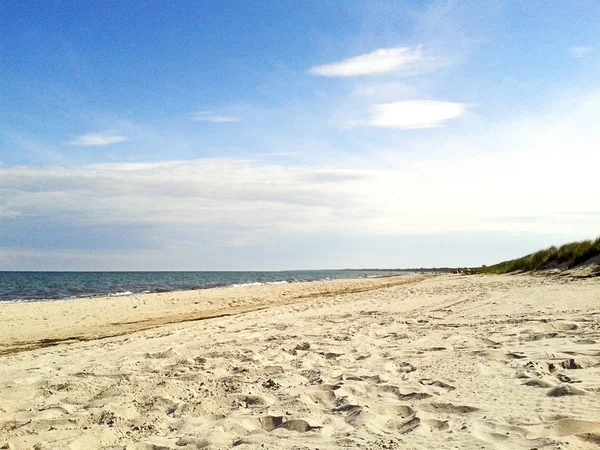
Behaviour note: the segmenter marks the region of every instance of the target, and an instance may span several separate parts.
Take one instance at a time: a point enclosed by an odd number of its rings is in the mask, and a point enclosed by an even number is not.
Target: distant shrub
[[[484,266],[473,270],[479,273],[501,274],[515,272],[525,272],[557,268],[570,269],[585,262],[591,258],[600,254],[600,236],[594,240],[588,240],[577,242],[568,243],[559,247],[553,246],[520,258],[503,262],[490,266]],[[593,270],[600,274],[600,264]]]

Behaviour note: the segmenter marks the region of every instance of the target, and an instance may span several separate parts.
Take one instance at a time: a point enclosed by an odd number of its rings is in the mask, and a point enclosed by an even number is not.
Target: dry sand
[[[232,288],[114,298],[0,305],[0,416],[0,449],[157,449],[238,448],[295,449],[364,448],[591,449],[600,447],[600,279],[575,280],[556,277],[443,275]]]

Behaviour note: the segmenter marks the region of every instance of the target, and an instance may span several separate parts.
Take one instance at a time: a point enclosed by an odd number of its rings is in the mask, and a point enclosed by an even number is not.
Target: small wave
[[[14,299],[4,299],[0,300],[0,304],[9,303],[21,303],[26,302],[29,300],[18,298]]]
[[[0,303],[17,303],[103,297],[115,298],[141,294],[207,289],[219,287],[238,287],[268,285],[363,277],[372,278],[393,275],[384,271],[375,271],[368,273],[361,271],[322,271],[235,272],[206,272],[190,273],[168,272],[164,273],[144,272],[137,273],[121,272],[80,272],[32,273],[26,272],[8,273],[0,272]]]
[[[229,286],[234,287],[238,287],[255,286],[259,286],[264,284],[260,282],[248,282],[250,283],[246,283],[232,284]]]

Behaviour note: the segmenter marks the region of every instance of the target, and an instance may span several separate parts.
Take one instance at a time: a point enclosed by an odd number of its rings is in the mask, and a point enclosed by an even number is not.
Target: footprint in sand
[[[395,396],[399,400],[403,401],[416,400],[422,400],[430,397],[433,395],[425,392],[412,392],[402,393],[399,387],[394,385],[382,385],[378,387],[380,391],[385,393],[389,393]]]
[[[332,408],[336,401],[337,397],[333,390],[318,389],[314,389],[300,395],[299,400],[303,403],[308,406],[315,406],[324,410],[328,410]]]
[[[384,382],[384,380],[378,375],[359,375],[349,374],[351,375],[346,375],[345,374],[344,379],[348,381],[364,381],[364,382],[376,384]]]
[[[402,362],[398,364],[397,363],[397,368],[398,372],[403,373],[408,373],[416,371],[416,367],[413,365],[407,362]]]
[[[323,382],[322,378],[321,373],[319,370],[313,369],[308,369],[300,372],[301,376],[307,379],[308,383],[312,385],[318,385],[322,383]]]
[[[566,419],[562,419],[555,422],[551,425],[550,430],[551,435],[559,437],[575,435],[590,434],[600,434],[600,422],[594,421],[588,421],[568,418]]]
[[[558,364],[558,366],[568,370],[573,370],[584,369],[595,365],[598,361],[591,359],[581,358],[577,359],[573,358],[570,358]]]
[[[540,379],[531,379],[523,383],[523,385],[531,387],[542,388],[553,388],[554,386],[553,384],[547,381]]]
[[[430,347],[422,349],[422,351],[429,352],[445,351],[446,349],[446,347],[438,346],[432,346],[434,347]]]
[[[539,435],[533,432],[527,427],[517,426],[491,422],[475,422],[472,432],[479,439],[500,448],[537,448],[550,446],[554,446],[555,442],[542,435]]]
[[[482,342],[488,346],[489,348],[498,349],[502,347],[504,345],[500,342],[494,341],[488,338],[481,338]]]
[[[451,385],[438,380],[424,379],[420,379],[419,383],[426,386],[433,386],[441,388],[447,390],[445,391],[450,391],[455,390],[455,387]]]
[[[146,352],[145,357],[149,359],[160,359],[177,358],[181,358],[181,355],[177,352],[171,348],[169,349],[164,351],[153,353],[147,353]]]
[[[449,428],[449,422],[436,419],[424,419],[420,422],[430,430],[441,431],[448,430]]]
[[[277,402],[273,398],[262,395],[240,394],[232,394],[232,397],[242,403],[246,408],[255,407],[270,406]]]
[[[322,428],[323,427],[317,426],[311,426],[307,421],[300,419],[292,419],[283,422],[278,428],[285,429],[292,431],[304,433],[305,432]]]
[[[452,403],[425,403],[420,405],[419,404],[419,409],[425,412],[434,413],[457,414],[468,414],[479,411],[479,408],[474,407],[465,405],[455,405]]]
[[[285,429],[298,432],[307,432],[313,430],[320,429],[320,426],[312,426],[307,421],[300,419],[292,419],[286,420],[284,416],[277,416],[268,415],[260,417],[233,417],[229,418],[229,430],[234,432],[239,435],[246,435],[254,432],[258,430],[262,430],[267,432],[271,432],[277,429]]]
[[[574,437],[597,446],[600,445],[600,422],[568,418],[561,418],[548,425],[541,425],[521,427],[508,427],[512,430],[525,430],[518,433],[528,438],[530,443],[535,443],[540,446],[545,444],[549,445],[557,443],[548,438],[559,438]],[[485,424],[485,428],[489,430],[491,424]],[[499,431],[504,431],[500,427]]]
[[[420,420],[413,409],[405,405],[393,404],[388,404],[370,408],[368,406],[350,405],[344,405],[333,410],[333,412],[344,416],[347,423],[357,428],[365,426],[373,430],[378,430],[381,434],[394,433],[404,434],[413,430],[419,426]]]
[[[556,387],[549,390],[546,396],[553,397],[573,396],[578,395],[587,395],[587,392],[581,389],[579,389],[569,385],[564,385]]]

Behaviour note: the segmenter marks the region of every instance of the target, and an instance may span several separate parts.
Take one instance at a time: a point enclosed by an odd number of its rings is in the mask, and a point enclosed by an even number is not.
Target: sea
[[[290,283],[308,281],[376,277],[407,274],[412,272],[389,270],[302,270],[298,271],[209,271],[187,272],[0,272],[0,302],[22,302],[45,301],[74,298],[102,296],[126,296],[141,293],[148,293],[203,289],[219,287]]]

